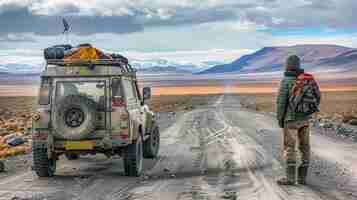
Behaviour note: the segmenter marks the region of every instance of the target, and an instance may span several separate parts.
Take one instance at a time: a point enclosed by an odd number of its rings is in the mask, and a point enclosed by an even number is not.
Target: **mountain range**
[[[140,72],[145,73],[175,73],[173,72],[182,73],[197,73],[204,70],[217,65],[224,64],[224,62],[220,61],[204,61],[195,63],[187,62],[180,62],[164,59],[154,59],[142,60],[130,59],[130,64]]]
[[[298,55],[302,61],[302,67],[310,71],[315,70],[348,72],[352,71],[357,72],[357,49],[334,45],[295,45],[297,46],[275,47],[265,47],[251,54],[244,55],[230,63],[225,64],[221,61],[205,61],[193,63],[189,62],[181,62],[164,59],[154,59],[142,60],[130,59],[132,66],[136,68],[140,74],[151,74],[157,75],[164,74],[214,74],[241,74],[265,72],[277,72],[283,70],[285,61],[288,56],[294,54]],[[37,74],[41,72],[43,64],[10,63],[8,64],[4,63],[0,65],[0,73],[4,74]]]
[[[311,70],[342,70],[344,71],[357,70],[357,49],[333,45],[295,45],[297,46],[281,47],[265,47],[251,54],[245,55],[230,63],[221,65],[217,65],[211,68],[202,71],[196,74],[210,74],[233,73],[249,73],[278,71],[283,70],[285,61],[288,56],[293,54],[297,55],[301,58],[302,66],[303,68]]]

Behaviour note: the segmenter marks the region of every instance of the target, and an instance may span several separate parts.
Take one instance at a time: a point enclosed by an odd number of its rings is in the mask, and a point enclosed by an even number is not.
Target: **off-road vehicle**
[[[47,60],[45,69],[41,75],[41,83],[38,101],[38,112],[33,118],[33,168],[39,177],[49,177],[54,175],[56,168],[56,162],[63,154],[69,159],[76,159],[82,155],[102,153],[109,157],[119,155],[123,158],[125,175],[130,176],[139,176],[142,171],[143,158],[155,158],[158,153],[160,140],[159,129],[153,113],[144,102],[151,97],[151,90],[147,87],[143,88],[142,95],[140,94],[135,71],[129,64],[120,59],[94,60]]]

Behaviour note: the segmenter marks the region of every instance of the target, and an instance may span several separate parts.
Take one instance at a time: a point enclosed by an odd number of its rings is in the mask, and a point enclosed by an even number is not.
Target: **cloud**
[[[61,17],[65,16],[73,27],[73,33],[80,35],[86,35],[98,33],[129,33],[142,31],[145,28],[167,26],[188,25],[192,25],[204,23],[239,19],[244,10],[259,6],[258,2],[243,1],[238,3],[231,0],[220,1],[214,0],[194,1],[184,0],[180,1],[148,0],[135,1],[127,0],[66,0],[56,1],[58,0],[8,0],[4,2],[0,2],[0,25],[8,28],[0,30],[0,34],[34,33],[38,35],[55,35],[61,33],[62,30]],[[261,3],[266,1],[259,0]]]
[[[27,34],[10,34],[0,37],[0,43],[3,42],[11,42],[9,43],[18,42],[36,42],[36,41],[31,35]]]
[[[0,2],[0,23],[11,27],[6,33],[14,33],[30,31],[39,34],[59,34],[61,27],[58,18],[64,16],[71,18],[76,34],[91,34],[99,32],[114,33],[128,33],[140,31],[146,27],[159,26],[171,26],[193,24],[232,20],[246,21],[268,27],[300,27],[322,25],[334,27],[350,27],[356,24],[357,20],[353,14],[353,10],[357,9],[357,2],[354,0],[293,0],[289,1],[283,0],[244,0],[240,1],[232,0],[202,0],[198,1],[188,0],[175,1],[159,0],[142,0],[138,1],[128,0],[50,0],[8,0]],[[17,19],[16,23],[10,23],[11,16]],[[19,24],[24,28],[18,28]],[[30,24],[33,26],[24,27]],[[17,26],[14,29],[10,26]]]
[[[0,42],[3,48],[4,42],[30,42],[31,38],[21,38],[21,35],[29,35],[42,36],[41,40],[48,36],[57,36],[64,30],[60,18],[65,17],[71,26],[71,33],[78,36],[94,41],[117,41],[122,46],[141,51],[146,49],[153,50],[157,49],[164,51],[178,50],[223,48],[232,49],[238,48],[249,49],[254,49],[269,42],[269,34],[279,38],[280,35],[273,35],[281,30],[292,30],[299,29],[303,31],[313,27],[342,30],[354,27],[357,22],[354,12],[357,8],[357,0],[327,0],[323,1],[317,0],[221,0],[182,0],[178,1],[170,0],[4,0],[0,0]],[[110,38],[101,38],[106,35],[110,35]]]
[[[357,34],[343,34],[339,35],[335,35],[320,37],[322,36],[300,36],[296,35],[292,36],[284,36],[274,37],[271,42],[271,46],[289,46],[293,45],[314,44],[332,44],[350,47],[357,48]]]
[[[22,8],[16,7],[0,12],[0,27],[7,27],[0,29],[0,35],[16,34],[23,33],[33,33],[37,35],[56,35],[62,32],[63,28],[60,16],[42,15],[35,15],[26,8],[22,7]],[[71,28],[73,33],[81,35],[85,35],[97,33],[127,33],[141,31],[144,27],[134,22],[129,16],[115,16],[111,17],[103,16],[68,16],[67,19],[70,23],[72,28]]]

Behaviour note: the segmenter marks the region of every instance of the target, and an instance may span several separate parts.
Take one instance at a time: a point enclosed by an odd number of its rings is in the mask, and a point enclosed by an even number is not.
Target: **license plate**
[[[65,146],[64,144],[66,150],[92,150],[94,146],[94,145],[93,141],[69,141],[65,142]]]

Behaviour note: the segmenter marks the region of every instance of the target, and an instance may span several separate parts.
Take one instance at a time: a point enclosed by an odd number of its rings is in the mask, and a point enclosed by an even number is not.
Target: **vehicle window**
[[[56,87],[56,102],[70,95],[79,95],[84,96],[104,106],[105,104],[105,82],[103,81],[80,82],[71,82],[67,81],[65,82],[57,82]]]
[[[122,97],[123,94],[122,93],[121,82],[119,78],[116,78],[112,79],[112,94],[113,98],[115,96]]]
[[[131,82],[129,80],[125,80],[124,78],[123,82],[123,86],[125,94],[127,100],[134,101],[135,99],[134,93],[133,90],[134,92]]]
[[[48,105],[50,102],[51,85],[51,83],[50,79],[44,79],[46,78],[42,79],[41,84],[40,90],[39,93],[39,104],[42,105]]]

